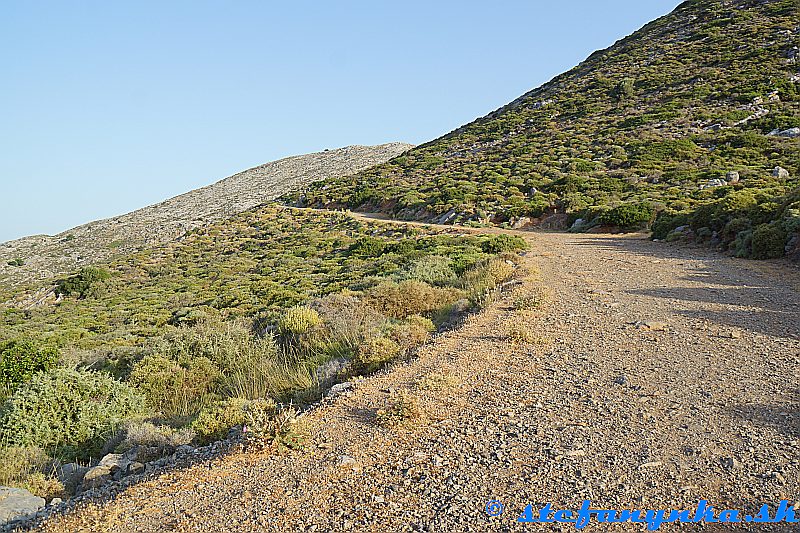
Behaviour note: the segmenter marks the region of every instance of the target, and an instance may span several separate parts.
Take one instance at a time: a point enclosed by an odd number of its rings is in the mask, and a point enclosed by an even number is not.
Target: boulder
[[[735,184],[739,182],[740,180],[740,176],[738,172],[736,171],[731,171],[726,173],[726,177],[725,178],[729,184]]]
[[[56,469],[56,477],[64,486],[69,492],[74,492],[82,482],[85,475],[89,470],[89,468],[75,463],[67,463]]]
[[[800,127],[793,127],[785,130],[775,129],[771,131],[766,135],[770,136],[777,136],[782,137],[793,138],[800,137]]]
[[[102,486],[113,479],[113,475],[111,467],[105,466],[97,466],[90,469],[86,474],[83,479],[81,486],[82,491],[93,489]]]
[[[778,166],[776,166],[773,170],[773,177],[775,177],[781,179],[788,179],[790,176],[788,170],[782,167]]]
[[[512,226],[513,229],[520,229],[525,227],[531,224],[532,220],[528,217],[521,217],[515,221],[513,221]]]
[[[28,517],[33,515],[45,506],[46,502],[43,498],[37,497],[25,489],[0,486],[0,526],[4,525],[10,522]]]
[[[326,396],[330,398],[333,398],[346,392],[352,390],[353,386],[353,382],[344,382],[332,386],[328,392]]]
[[[128,466],[132,461],[128,454],[108,454],[101,459],[98,465],[88,470],[85,474],[81,486],[82,490],[86,490],[99,487],[113,479],[119,479],[126,474]]]
[[[436,224],[448,224],[452,222],[457,216],[456,210],[451,210],[439,217],[433,222]]]
[[[702,190],[709,188],[724,186],[728,184],[724,179],[718,178],[713,179],[709,179],[707,183],[699,185],[699,189]]]

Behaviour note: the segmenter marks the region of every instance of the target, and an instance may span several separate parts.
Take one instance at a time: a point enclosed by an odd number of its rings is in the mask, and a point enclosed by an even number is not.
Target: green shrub
[[[403,425],[408,425],[418,421],[424,417],[424,413],[416,396],[407,391],[399,391],[390,398],[388,404],[385,408],[377,410],[376,417],[376,422],[381,426],[389,428],[393,428]]]
[[[251,401],[245,404],[242,409],[245,414],[245,425],[243,429],[245,437],[245,443],[248,448],[271,448],[279,451],[287,449],[299,449],[303,447],[308,439],[308,427],[298,410],[291,406],[279,406],[268,400],[261,399]]]
[[[394,359],[400,354],[400,346],[394,341],[385,337],[375,337],[366,340],[358,349],[356,360],[361,364],[369,368],[374,368]]]
[[[20,267],[24,265],[25,263],[23,259],[19,258],[18,258],[8,261],[7,265],[15,267]]]
[[[391,324],[388,329],[388,337],[398,345],[402,351],[406,351],[423,343],[429,338],[431,332],[436,329],[434,324],[430,319],[416,315],[408,318],[406,322]]]
[[[278,324],[278,329],[281,333],[298,335],[303,334],[320,325],[322,322],[317,311],[306,306],[296,306],[286,310]]]
[[[249,401],[241,398],[230,398],[221,402],[205,407],[198,415],[192,424],[192,428],[197,434],[202,443],[207,443],[223,439],[226,437],[231,428],[243,425],[247,419],[243,408]]]
[[[527,242],[522,237],[515,235],[500,234],[491,236],[485,241],[481,245],[482,250],[487,253],[496,254],[503,252],[509,252],[525,250],[528,246]]]
[[[56,282],[55,291],[57,295],[70,296],[76,296],[80,298],[85,298],[93,295],[100,284],[110,278],[111,274],[105,269],[94,267],[84,267],[75,274],[65,279],[60,280]]]
[[[735,241],[737,235],[747,230],[751,229],[751,222],[748,218],[738,217],[730,220],[726,223],[720,235],[721,240],[726,243],[730,243]]]
[[[399,279],[409,279],[423,282],[433,286],[441,286],[452,285],[456,282],[457,278],[455,273],[451,266],[453,261],[447,257],[437,256],[426,256],[411,262],[399,275]]]
[[[377,311],[387,317],[401,319],[414,315],[424,315],[437,310],[459,299],[461,292],[455,289],[435,288],[423,282],[412,280],[406,280],[399,283],[389,282],[382,282],[366,291],[365,301]]]
[[[361,257],[370,258],[378,257],[386,251],[387,243],[383,240],[372,237],[362,237],[350,246],[349,251],[352,255]]]
[[[59,356],[58,349],[53,346],[26,339],[27,340],[12,340],[0,344],[0,385],[14,385],[24,382],[36,373],[50,368],[57,363]]]
[[[786,234],[777,222],[771,224],[762,224],[756,227],[752,234],[752,250],[751,257],[755,259],[768,259],[781,257],[785,254]]]
[[[752,251],[753,229],[746,229],[748,230],[741,231],[737,234],[732,246],[735,257],[744,258],[751,257]]]
[[[168,417],[180,417],[193,416],[207,403],[213,399],[213,392],[217,383],[221,376],[219,369],[211,360],[204,356],[194,357],[181,356],[175,359],[157,354],[149,354],[134,365],[128,381],[145,394],[148,403],[154,411]]]
[[[29,382],[23,384],[7,399],[0,412],[0,437],[13,446],[70,447],[76,454],[85,455],[95,452],[123,421],[142,413],[145,401],[134,389],[104,374],[89,371],[59,368],[34,375]]]
[[[637,229],[645,225],[651,221],[655,213],[651,204],[645,202],[636,204],[632,203],[623,204],[604,212],[600,216],[600,221],[604,224],[616,226],[625,229]]]

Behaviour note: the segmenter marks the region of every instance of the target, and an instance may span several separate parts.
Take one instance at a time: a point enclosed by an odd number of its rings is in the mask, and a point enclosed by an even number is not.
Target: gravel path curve
[[[418,357],[358,383],[355,389],[307,414],[314,436],[307,452],[280,455],[236,453],[170,472],[128,488],[109,501],[86,504],[69,515],[52,518],[43,528],[49,531],[518,531],[571,531],[572,525],[517,524],[515,520],[526,504],[554,503],[554,508],[578,508],[585,498],[597,509],[685,509],[705,498],[716,507],[756,512],[762,503],[800,499],[799,437],[800,275],[792,265],[735,260],[706,251],[650,242],[637,236],[525,234],[533,246],[523,263],[530,272],[523,286],[422,349]],[[375,424],[375,414],[398,389],[417,395],[425,417],[413,424],[390,430]],[[539,287],[549,294],[549,301],[534,311],[521,312],[512,305],[520,292]],[[453,383],[438,390],[420,388],[420,379],[433,373],[446,374]],[[735,527],[685,526],[680,531],[747,531],[744,523]],[[643,531],[642,525],[592,526],[585,531]],[[484,508],[494,498],[505,504],[505,514],[490,518]],[[752,531],[792,531],[794,526],[778,524]]]

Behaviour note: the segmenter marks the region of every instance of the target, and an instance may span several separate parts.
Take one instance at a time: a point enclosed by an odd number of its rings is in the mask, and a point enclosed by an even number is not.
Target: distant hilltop
[[[114,255],[132,252],[144,246],[150,246],[172,240],[199,226],[227,218],[276,198],[290,191],[319,180],[346,176],[387,161],[410,149],[413,145],[398,142],[372,146],[352,146],[315,153],[285,158],[246,170],[210,185],[124,215],[88,223],[52,236],[42,235],[27,237],[0,244],[0,285],[15,286],[29,281],[46,279],[69,272],[80,266],[105,260]]]

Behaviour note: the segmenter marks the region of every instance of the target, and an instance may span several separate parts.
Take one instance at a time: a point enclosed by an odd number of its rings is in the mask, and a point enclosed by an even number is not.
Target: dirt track
[[[354,391],[309,414],[314,440],[307,452],[280,456],[237,454],[167,474],[127,489],[112,500],[50,522],[47,529],[54,531],[390,531],[575,530],[572,526],[519,525],[514,521],[526,504],[554,503],[554,508],[578,508],[583,499],[591,499],[595,509],[684,509],[704,498],[717,507],[755,512],[762,503],[800,499],[800,427],[798,362],[800,355],[800,297],[797,271],[784,266],[729,259],[704,250],[678,248],[633,237],[529,233],[532,249],[525,260],[527,267],[541,273],[526,280],[526,285],[546,287],[551,301],[535,312],[521,313],[513,308],[513,293],[423,349],[417,359],[360,382]],[[420,399],[426,419],[405,429],[384,429],[375,423],[375,411],[385,405],[392,390],[411,389]],[[456,386],[435,391],[417,390],[415,383],[430,372],[447,373],[459,380]],[[511,324],[522,325],[533,334],[532,342],[513,342],[508,335]],[[488,517],[486,502],[497,499],[506,506],[502,516]],[[586,531],[642,531],[642,526],[594,526]],[[774,531],[793,531],[786,524],[774,526]],[[743,523],[730,530],[745,531]]]

